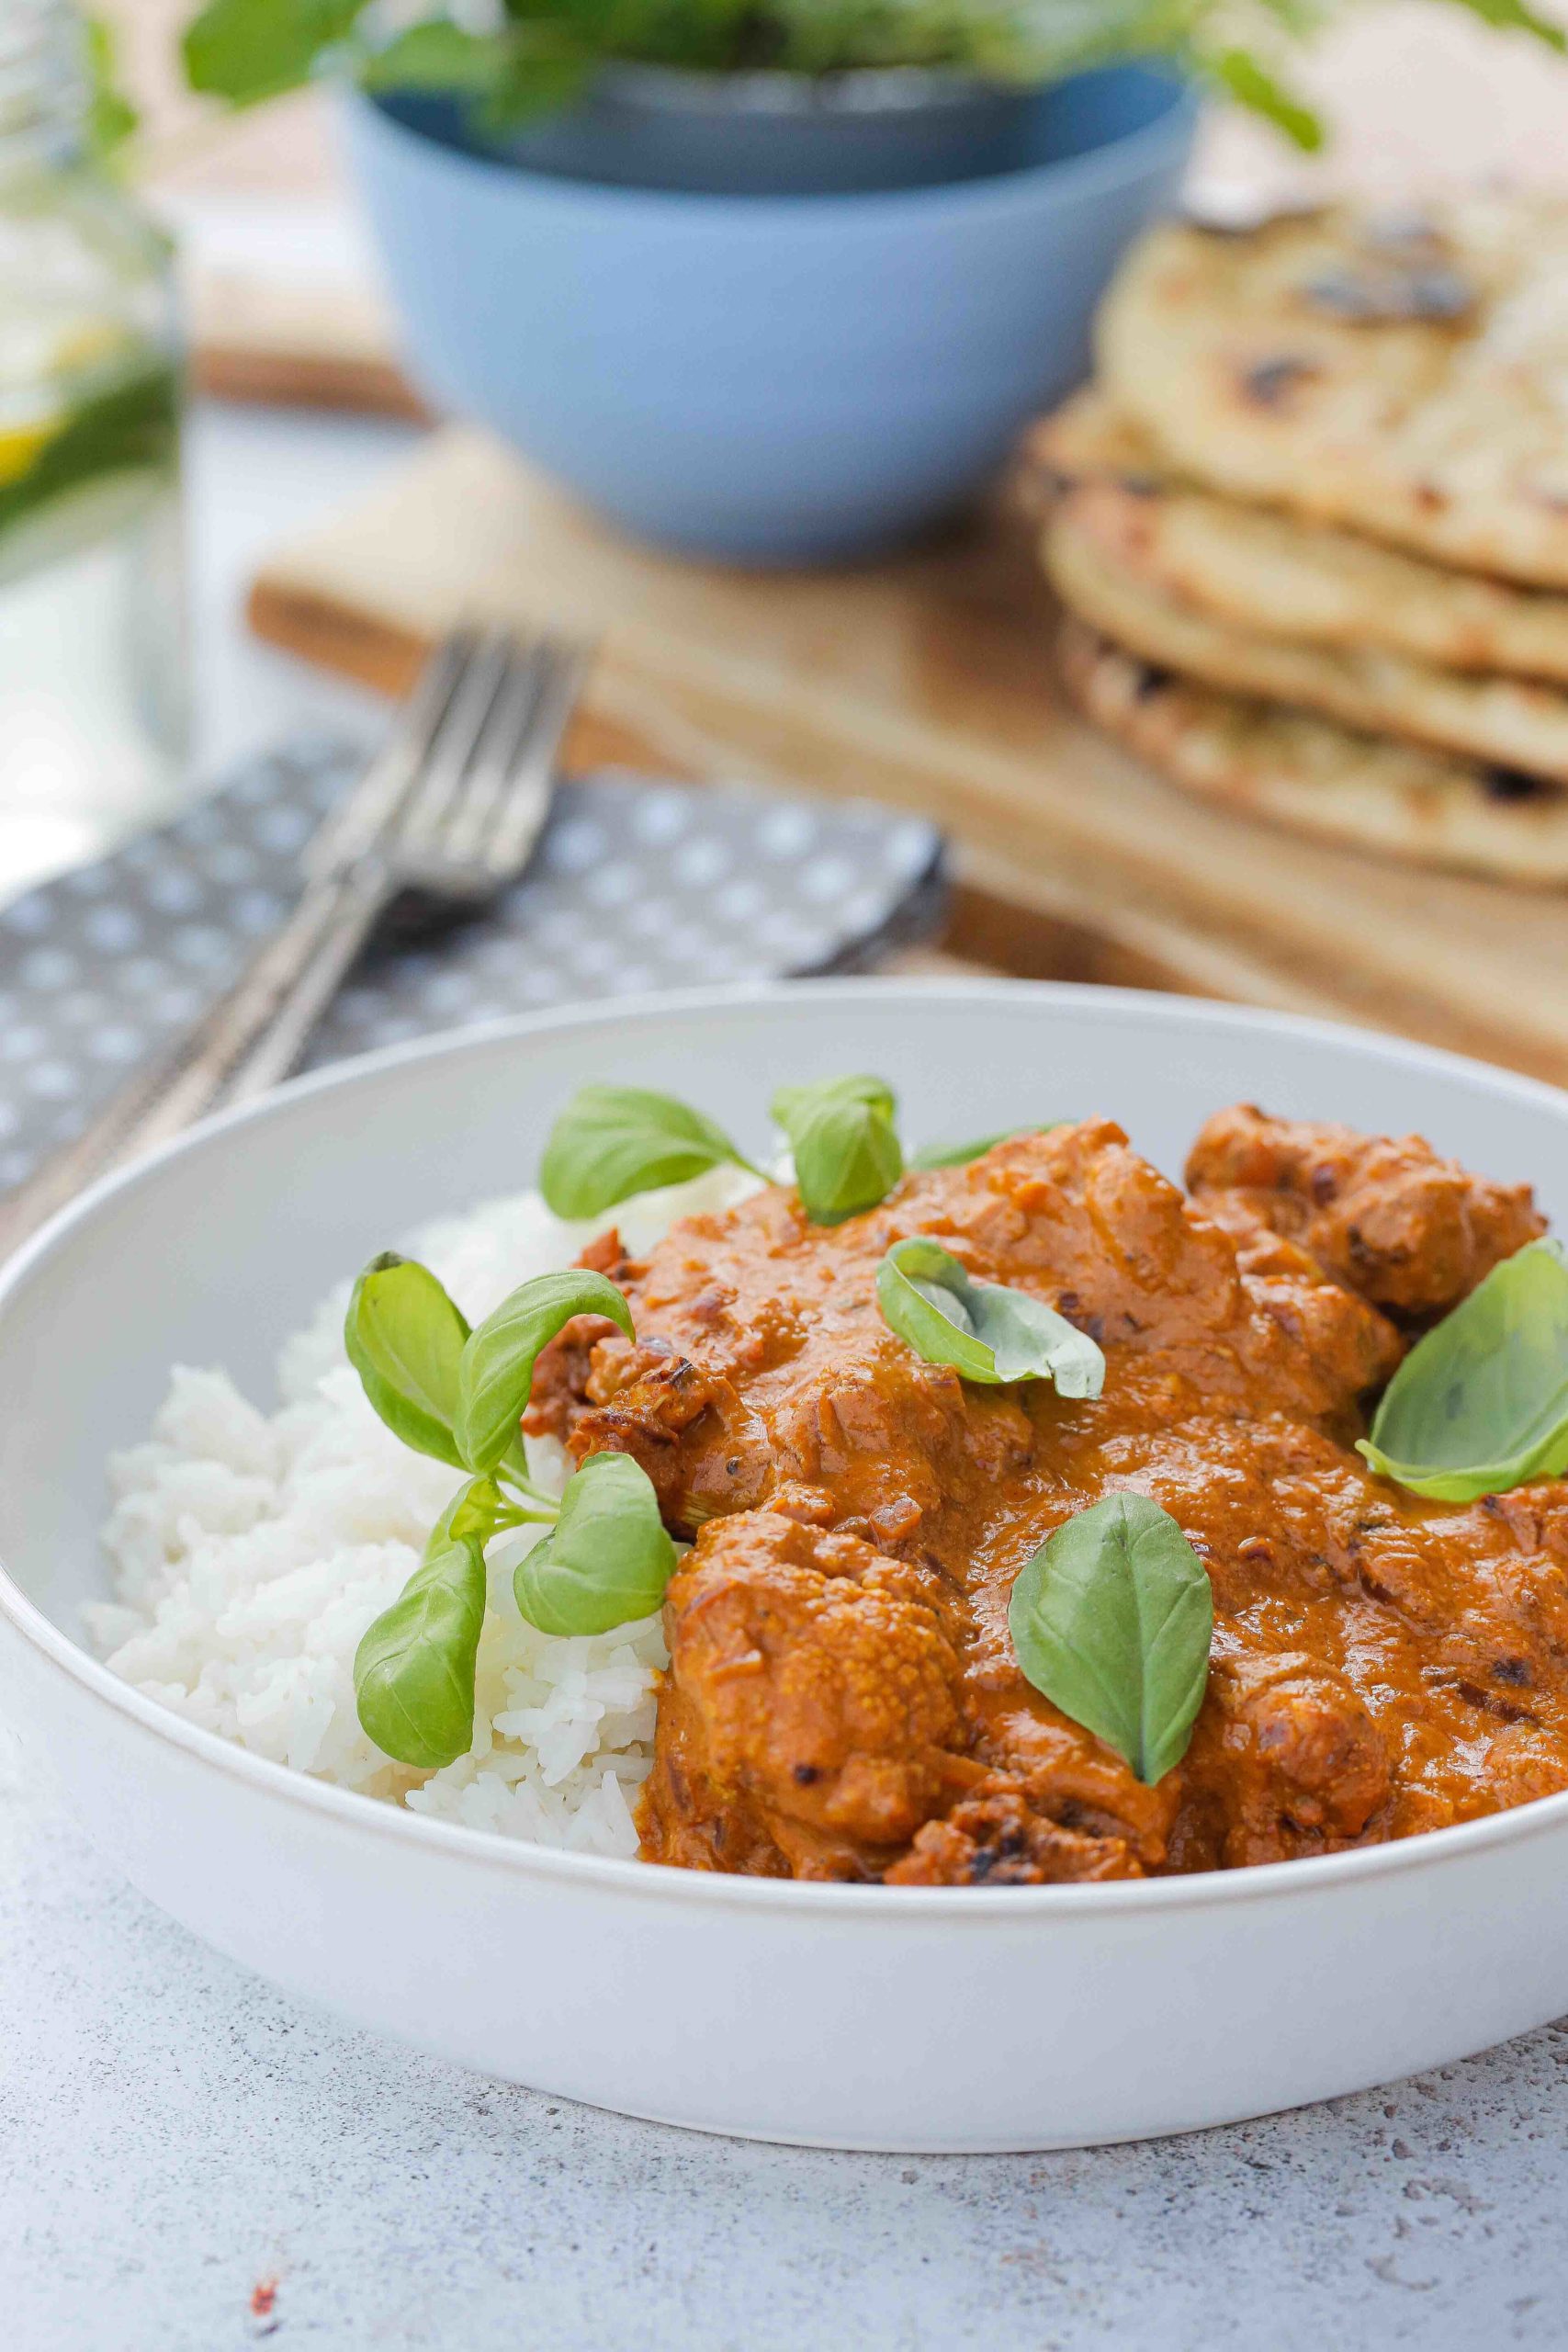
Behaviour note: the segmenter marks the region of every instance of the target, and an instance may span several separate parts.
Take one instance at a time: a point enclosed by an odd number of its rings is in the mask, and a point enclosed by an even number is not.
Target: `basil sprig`
[[[406,1445],[458,1468],[466,1462],[454,1435],[459,1366],[470,1331],[468,1322],[434,1275],[421,1264],[388,1251],[374,1259],[355,1282],[345,1320],[344,1338],[347,1355],[378,1416]]]
[[[684,1182],[726,1163],[750,1170],[751,1165],[721,1129],[696,1110],[664,1093],[633,1087],[592,1085],[581,1089],[558,1115],[547,1142],[540,1170],[540,1187],[547,1204],[556,1216],[573,1220],[592,1218],[637,1193]]]
[[[1013,1584],[1008,1623],[1018,1662],[1029,1681],[1066,1714],[1113,1747],[1143,1783],[1154,1784],[1184,1756],[1205,1690],[1213,1629],[1213,1590],[1202,1563],[1173,1518],[1146,1496],[1118,1492],[1065,1522],[1031,1557]]]
[[[365,1733],[388,1755],[419,1769],[440,1769],[472,1745],[477,1652],[486,1607],[486,1546],[496,1534],[530,1523],[549,1525],[553,1532],[521,1561],[513,1581],[519,1610],[540,1630],[552,1634],[599,1634],[658,1608],[676,1559],[651,1483],[637,1462],[616,1454],[590,1456],[555,1503],[529,1479],[519,1430],[539,1352],[578,1314],[604,1317],[631,1337],[635,1328],[624,1295],[605,1276],[581,1268],[547,1274],[524,1284],[472,1331],[431,1271],[389,1253],[372,1261],[355,1287],[344,1331],[349,1354],[377,1414],[412,1448],[464,1467],[471,1474],[434,1528],[420,1566],[398,1600],[367,1629],[354,1661],[357,1711]]]
[[[580,1090],[557,1118],[543,1154],[539,1182],[547,1204],[557,1216],[572,1220],[592,1219],[637,1193],[690,1180],[717,1165],[731,1164],[761,1175],[725,1132],[703,1114],[670,1095],[635,1087],[591,1085]],[[879,1204],[901,1179],[906,1164],[895,1121],[897,1106],[893,1090],[878,1077],[857,1074],[778,1090],[771,1108],[791,1148],[799,1195],[810,1221],[831,1226]],[[964,1142],[927,1146],[908,1165],[927,1171],[969,1163],[1019,1128]]]
[[[454,1435],[462,1463],[476,1472],[494,1471],[516,1438],[520,1419],[529,1402],[536,1362],[542,1350],[576,1315],[590,1314],[613,1321],[629,1338],[635,1333],[624,1294],[603,1274],[580,1268],[542,1275],[522,1285],[472,1332],[464,1347],[458,1369]]]
[[[1050,1306],[1024,1293],[972,1276],[954,1256],[929,1237],[914,1236],[894,1244],[877,1267],[876,1295],[885,1322],[927,1363],[952,1364],[968,1381],[1003,1385],[1035,1378],[1051,1379],[1060,1395],[1073,1398],[1098,1398],[1103,1387],[1105,1360],[1099,1344]]]
[[[1376,1471],[1422,1497],[1462,1503],[1568,1469],[1568,1263],[1561,1242],[1544,1238],[1526,1245],[1495,1269],[1461,1305],[1418,1341],[1396,1371],[1381,1401],[1371,1433],[1359,1449]]]
[[[900,1180],[904,1170],[902,1148],[895,1124],[896,1099],[884,1080],[865,1074],[780,1089],[773,1100],[773,1116],[789,1141],[801,1203],[810,1222],[830,1227],[879,1204]]]
[[[927,1172],[971,1163],[1001,1143],[1019,1134],[1044,1134],[1063,1122],[1052,1122],[1042,1125],[1013,1127],[964,1142],[935,1142],[921,1148],[909,1158],[908,1165],[912,1170]]]
[[[431,1533],[422,1562],[397,1601],[372,1623],[357,1646],[354,1672],[359,1722],[373,1743],[396,1760],[423,1769],[441,1769],[467,1752],[473,1739],[476,1659],[486,1601],[485,1544],[496,1528],[503,1504],[493,1481],[479,1478],[461,1488]]]
[[[604,1453],[588,1456],[565,1491],[555,1528],[523,1557],[514,1573],[514,1592],[521,1615],[547,1634],[600,1634],[650,1613],[660,1605],[675,1564],[675,1547],[662,1522],[654,1488],[642,1466],[626,1454]]]

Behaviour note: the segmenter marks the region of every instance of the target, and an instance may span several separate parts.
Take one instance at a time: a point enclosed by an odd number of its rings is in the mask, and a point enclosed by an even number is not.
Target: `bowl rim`
[[[1163,86],[1166,101],[1152,119],[1077,154],[974,179],[897,188],[770,195],[728,194],[626,187],[534,171],[503,155],[452,146],[411,124],[391,109],[397,93],[367,92],[344,78],[337,82],[338,102],[350,119],[393,143],[489,183],[492,193],[512,183],[529,204],[616,221],[657,213],[663,226],[722,224],[730,234],[746,225],[772,232],[784,221],[841,232],[852,220],[881,227],[908,217],[917,227],[931,214],[980,223],[1034,209],[1043,195],[1089,198],[1145,175],[1188,143],[1196,126],[1201,100],[1194,84],[1156,62],[1127,60],[1083,71],[1135,73]]]
[[[255,1792],[340,1826],[536,1882],[561,1882],[604,1894],[721,1908],[777,1910],[845,1920],[886,1914],[916,1923],[1005,1921],[1032,1929],[1049,1918],[1190,1910],[1219,1905],[1310,1900],[1314,1894],[1451,1861],[1568,1827],[1568,1790],[1465,1823],[1338,1854],[1140,1881],[1001,1888],[891,1887],[732,1876],[552,1848],[426,1816],[263,1758],[164,1707],[116,1676],[43,1614],[0,1562],[0,1617],[46,1663],[128,1724]],[[158,1182],[164,1169],[289,1111],[293,1104],[432,1060],[581,1027],[810,1002],[852,1006],[872,998],[909,1004],[1024,1002],[1089,1011],[1111,1025],[1183,1025],[1298,1037],[1380,1062],[1392,1057],[1436,1076],[1462,1077],[1524,1103],[1568,1115],[1568,1092],[1547,1082],[1416,1041],[1303,1015],[1133,989],[1018,979],[859,978],[723,984],[548,1009],[386,1046],[293,1080],[259,1101],[209,1117],[130,1167],[103,1178],[51,1219],[0,1268],[0,1347],[10,1299],[109,1204]]]

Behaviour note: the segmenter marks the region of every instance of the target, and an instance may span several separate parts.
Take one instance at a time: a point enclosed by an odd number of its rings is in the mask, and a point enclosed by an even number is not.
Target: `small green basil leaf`
[[[813,1115],[824,1106],[840,1102],[857,1103],[874,1111],[891,1122],[897,1115],[897,1099],[887,1081],[869,1074],[853,1074],[777,1090],[772,1102],[772,1115],[787,1136],[793,1133],[795,1126]]]
[[[1382,1397],[1369,1438],[1358,1448],[1376,1471],[1423,1497],[1462,1503],[1568,1469],[1568,1266],[1562,1243],[1548,1239],[1529,1243],[1495,1268],[1461,1305],[1419,1340],[1397,1369]]]
[[[354,1676],[359,1721],[367,1736],[388,1756],[415,1768],[439,1770],[468,1751],[473,1737],[476,1657],[486,1606],[485,1547],[502,1504],[494,1482],[483,1477],[461,1487],[432,1531],[423,1559],[398,1600],[371,1623],[355,1652]]]
[[[1042,1125],[1007,1129],[965,1142],[954,1143],[935,1143],[923,1148],[911,1156],[908,1165],[914,1170],[930,1171],[971,1163],[999,1144],[1020,1134],[1045,1134],[1066,1122],[1052,1122]]]
[[[357,77],[362,86],[372,91],[438,90],[481,97],[491,96],[506,74],[506,47],[492,37],[468,31],[456,23],[434,17],[410,25],[370,50],[357,61]]]
[[[871,1076],[853,1076],[780,1090],[773,1101],[773,1115],[791,1144],[798,1194],[810,1222],[831,1226],[881,1204],[903,1174],[903,1154],[894,1122],[897,1102],[886,1082]]]
[[[459,1468],[465,1465],[454,1436],[460,1359],[469,1334],[468,1322],[433,1272],[420,1263],[387,1251],[371,1261],[355,1285],[345,1320],[344,1341],[347,1354],[377,1414],[407,1446]]]
[[[952,1254],[928,1237],[913,1236],[895,1244],[880,1263],[876,1278],[877,1301],[885,1321],[927,1362],[951,1364],[967,1380],[1001,1385],[1036,1377],[1052,1380],[1059,1394],[1069,1398],[1097,1398],[1102,1390],[1106,1360],[1097,1343],[1051,1307],[1021,1292],[972,1276]]]
[[[592,1218],[634,1194],[689,1180],[724,1163],[750,1167],[728,1137],[700,1113],[669,1095],[637,1088],[591,1084],[579,1091],[558,1115],[546,1146],[539,1175],[544,1200],[556,1216],[573,1220]]]
[[[474,1478],[459,1488],[434,1527],[425,1550],[426,1562],[452,1544],[476,1538],[483,1544],[490,1542],[507,1501],[494,1479],[487,1476]]]
[[[121,85],[118,69],[118,30],[96,14],[87,14],[84,20],[84,56],[90,95],[85,127],[91,151],[96,160],[106,161],[138,130],[141,117]]]
[[[517,1441],[519,1421],[529,1401],[536,1360],[545,1346],[577,1315],[589,1314],[611,1319],[627,1337],[634,1337],[633,1320],[623,1295],[604,1275],[580,1268],[538,1276],[520,1286],[472,1332],[464,1349],[458,1369],[455,1436],[462,1464],[479,1473],[494,1471]]]
[[[644,1469],[627,1454],[605,1453],[590,1455],[565,1488],[557,1526],[518,1562],[513,1589],[521,1615],[541,1632],[554,1635],[599,1634],[659,1609],[677,1559],[674,1546],[661,1521],[655,1491]]]
[[[1144,1495],[1118,1492],[1065,1522],[1026,1563],[1012,1589],[1008,1623],[1018,1661],[1026,1678],[1064,1713],[1117,1749],[1142,1782],[1154,1784],[1184,1756],[1204,1693],[1213,1629],[1213,1590],[1202,1563],[1173,1518]]]

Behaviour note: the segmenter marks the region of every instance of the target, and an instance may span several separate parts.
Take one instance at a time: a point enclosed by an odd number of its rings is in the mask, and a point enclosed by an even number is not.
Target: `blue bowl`
[[[731,198],[611,187],[525,170],[469,148],[454,110],[437,99],[345,97],[348,144],[400,316],[414,375],[438,406],[479,420],[633,536],[689,554],[759,567],[846,560],[892,546],[960,509],[998,470],[1022,424],[1085,372],[1093,307],[1125,244],[1175,195],[1190,147],[1197,107],[1190,88],[1156,68],[1125,66],[1089,73],[1041,93],[1036,130],[1042,162],[987,179],[871,194]]]

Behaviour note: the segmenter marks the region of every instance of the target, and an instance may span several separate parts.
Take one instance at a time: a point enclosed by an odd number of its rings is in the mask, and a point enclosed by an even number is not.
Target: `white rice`
[[[176,1367],[149,1442],[110,1458],[115,1507],[104,1532],[117,1599],[87,1609],[88,1634],[114,1672],[175,1712],[274,1761],[430,1815],[558,1847],[628,1857],[637,1848],[630,1804],[650,1767],[657,1673],[668,1662],[657,1615],[595,1637],[547,1638],[520,1619],[512,1596],[513,1566],[538,1531],[522,1531],[491,1546],[490,1606],[479,1650],[475,1740],[468,1755],[428,1776],[391,1762],[366,1738],[357,1720],[351,1668],[360,1637],[417,1567],[428,1530],[457,1484],[452,1469],[404,1448],[373,1414],[342,1349],[347,1279],[280,1354],[281,1408],[269,1416],[242,1395],[224,1370]],[[494,1202],[396,1245],[430,1264],[473,1322],[529,1276],[571,1264],[596,1227],[558,1221],[534,1193]],[[756,1179],[729,1168],[626,1204],[614,1216],[633,1252],[649,1248],[678,1216],[724,1206],[756,1188]],[[558,1445],[531,1442],[530,1468],[540,1484],[558,1492],[570,1465]]]

